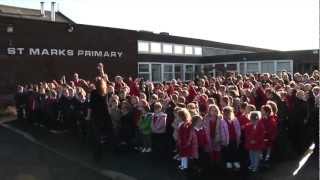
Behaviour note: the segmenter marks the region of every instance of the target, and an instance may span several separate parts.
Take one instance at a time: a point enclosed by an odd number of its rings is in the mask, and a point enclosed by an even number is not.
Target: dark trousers
[[[205,170],[209,168],[210,158],[209,153],[205,152],[202,148],[199,148],[199,158],[194,160],[194,163],[193,163],[196,169],[198,169],[202,171]]]
[[[240,158],[239,157],[239,149],[237,145],[236,141],[230,141],[228,145],[229,146],[224,147],[222,151],[223,155],[223,158],[225,162],[239,162]]]
[[[167,149],[167,146],[166,141],[167,137],[165,133],[160,134],[152,133],[151,139],[152,145],[152,150],[154,155],[156,156],[160,156],[162,157],[166,155],[168,147]]]
[[[102,147],[103,149],[103,144],[107,144],[111,147],[110,148],[114,148],[113,133],[112,127],[108,127],[99,125],[100,124],[91,123],[91,132],[90,130],[91,141],[93,153],[94,160],[99,161],[101,160],[102,156],[102,151],[103,153]],[[115,149],[111,149],[113,150]]]
[[[23,107],[17,107],[17,117],[19,120],[24,119],[24,113],[23,115],[24,109]]]

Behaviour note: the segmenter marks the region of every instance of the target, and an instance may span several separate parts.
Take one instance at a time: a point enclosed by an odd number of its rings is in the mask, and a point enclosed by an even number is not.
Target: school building
[[[96,63],[101,62],[105,65],[106,72],[112,77],[116,75],[138,77],[142,77],[147,80],[164,81],[173,79],[190,80],[196,76],[204,74],[213,76],[228,71],[236,71],[243,74],[265,72],[276,73],[282,70],[286,70],[290,72],[310,72],[318,67],[319,50],[287,51],[281,51],[231,44],[184,37],[174,36],[167,32],[157,33],[140,30],[130,30],[79,24],[73,21],[61,12],[55,10],[55,4],[51,3],[51,11],[45,11],[41,2],[40,9],[29,9],[4,5],[0,5],[0,91],[8,91],[14,89],[17,83],[29,83],[57,79],[64,75],[70,77],[74,72],[78,72],[80,76],[89,79],[94,77]]]

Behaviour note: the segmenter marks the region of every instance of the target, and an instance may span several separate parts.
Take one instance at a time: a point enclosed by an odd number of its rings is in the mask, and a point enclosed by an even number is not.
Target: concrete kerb
[[[20,130],[5,123],[15,120],[15,117],[4,117],[0,119],[0,126],[9,130],[14,133],[24,137],[24,138],[32,143],[37,145],[46,150],[56,154],[61,157],[67,160],[75,162],[81,166],[87,168],[96,172],[104,176],[113,180],[136,180],[136,179],[125,174],[114,171],[95,167],[91,165],[90,164],[73,157],[71,157],[63,153],[56,150],[57,149],[52,148],[36,139],[31,135],[30,134]]]

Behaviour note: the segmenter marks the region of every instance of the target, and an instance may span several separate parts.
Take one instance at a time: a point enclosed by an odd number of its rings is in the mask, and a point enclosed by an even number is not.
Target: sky
[[[55,0],[60,11],[77,23],[135,30],[143,30],[152,31],[156,33],[163,32],[168,32],[172,35],[182,36],[228,43],[258,47],[277,50],[292,50],[315,49],[319,48],[319,0]],[[0,4],[12,5],[22,7],[40,9],[40,0],[0,0]],[[44,0],[46,10],[50,10],[50,1]]]

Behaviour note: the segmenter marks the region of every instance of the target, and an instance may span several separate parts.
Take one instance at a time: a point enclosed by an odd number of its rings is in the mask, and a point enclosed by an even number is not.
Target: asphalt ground
[[[42,127],[37,127],[26,124],[21,121],[13,120],[5,123],[5,127],[0,127],[0,179],[9,180],[20,180],[60,179],[64,180],[105,179],[124,179],[159,180],[187,180],[191,179],[244,180],[280,180],[299,179],[308,180],[319,179],[319,168],[318,158],[312,156],[306,164],[295,177],[291,175],[299,163],[299,159],[279,163],[272,165],[272,167],[255,175],[250,175],[244,171],[235,173],[226,171],[222,168],[214,166],[206,176],[193,176],[193,174],[188,172],[182,172],[177,169],[177,162],[167,159],[154,158],[151,154],[144,154],[136,152],[126,152],[116,153],[109,150],[108,147],[104,147],[103,157],[99,163],[95,162],[92,157],[91,149],[88,143],[81,141],[80,138],[68,132],[58,133],[53,133]]]
[[[20,135],[13,132],[3,127],[0,127],[0,179],[3,180],[72,180],[85,180],[89,179],[92,180],[109,179],[104,176],[92,170],[82,166],[73,161],[69,160],[43,148],[38,145],[31,142]]]

